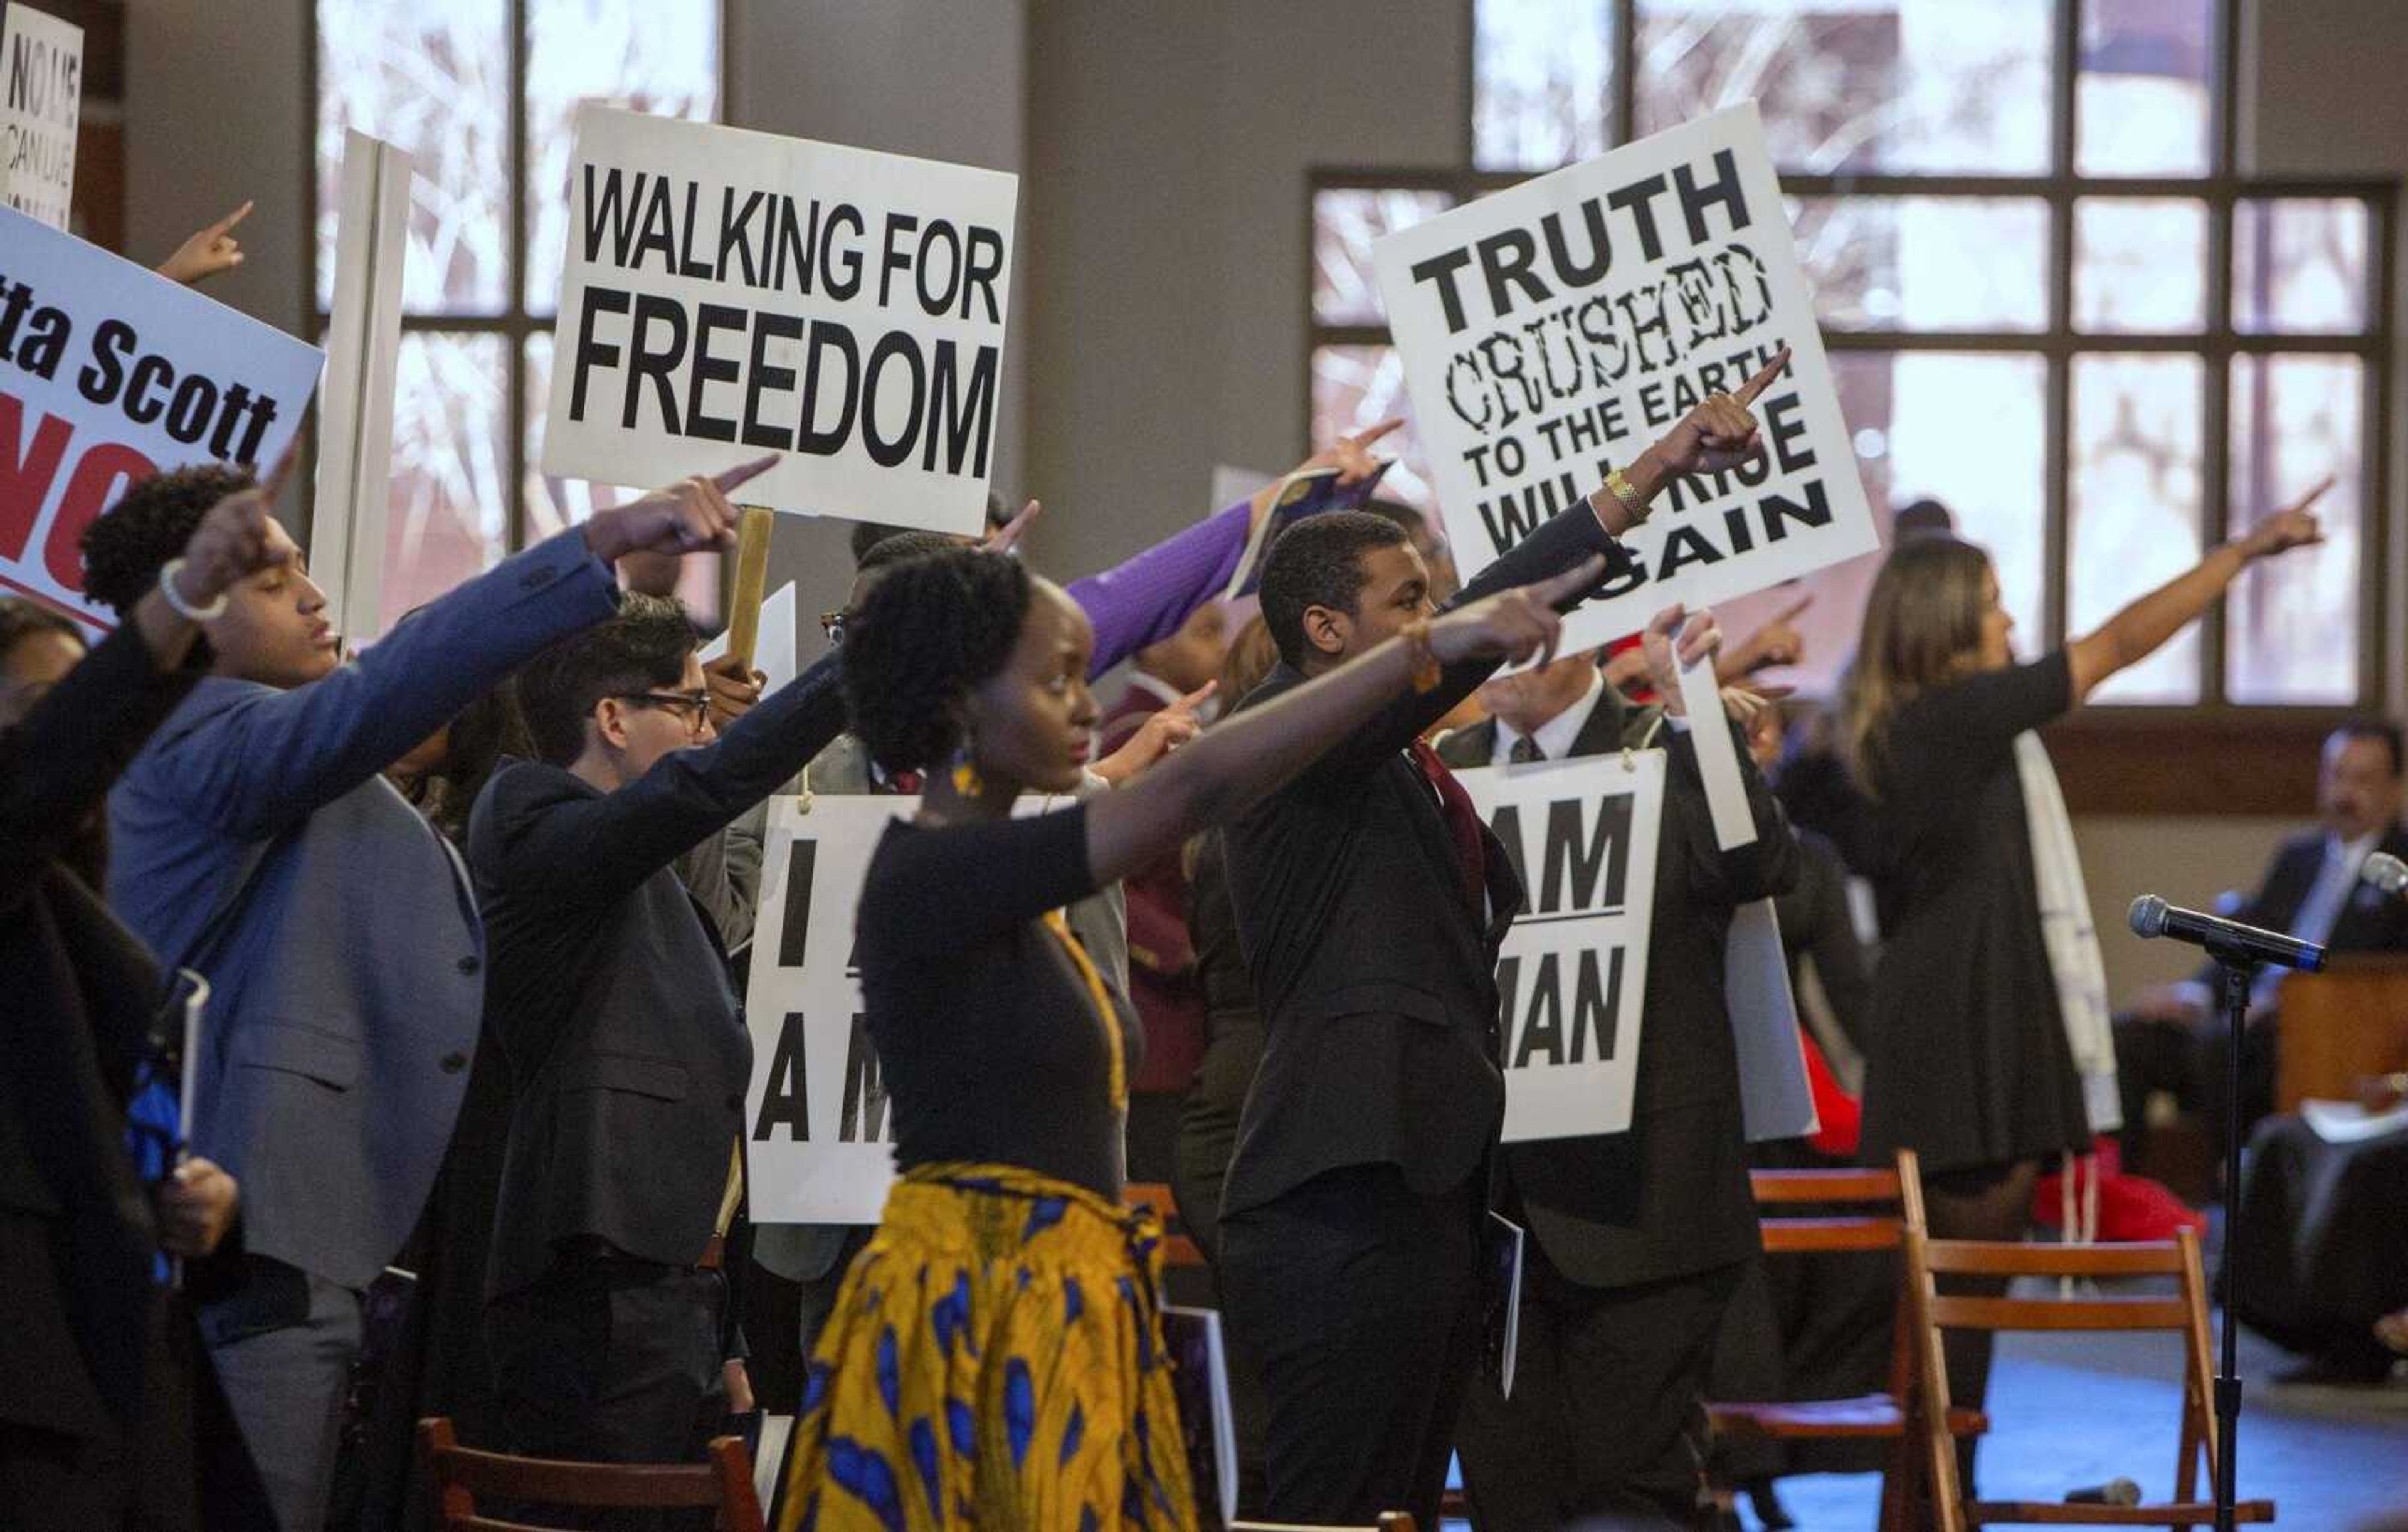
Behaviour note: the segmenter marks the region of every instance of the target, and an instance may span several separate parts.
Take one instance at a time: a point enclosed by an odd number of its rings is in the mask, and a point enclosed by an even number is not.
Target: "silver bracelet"
[[[191,606],[176,588],[175,578],[185,566],[186,561],[180,557],[167,561],[161,570],[157,585],[163,598],[175,613],[186,621],[198,624],[222,617],[227,609],[227,598],[222,590],[207,607],[195,608]]]

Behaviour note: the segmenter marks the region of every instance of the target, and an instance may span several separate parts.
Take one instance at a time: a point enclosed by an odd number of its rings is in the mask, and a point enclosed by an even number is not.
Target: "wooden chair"
[[[2195,1497],[2202,1482],[2213,1485],[2218,1446],[2213,1410],[2206,1288],[2196,1238],[2186,1229],[2172,1241],[2083,1246],[1933,1239],[1917,1224],[1906,1231],[1910,1300],[1913,1310],[1923,1395],[1944,1407],[1949,1396],[1941,1339],[1946,1329],[2076,1332],[2161,1331],[2181,1336],[2185,1353],[2179,1453],[2172,1502],[2126,1507],[1967,1500],[1960,1482],[1954,1443],[1945,1433],[1926,1429],[1924,1440],[1939,1532],[1964,1532],[1967,1527],[2000,1524],[2168,1526],[2213,1525],[2214,1505]],[[2173,1278],[2176,1296],[1941,1296],[1934,1279],[1942,1274],[1974,1277]],[[2240,1523],[2272,1523],[2275,1512],[2271,1500],[2250,1500],[2235,1508]]]
[[[1416,1532],[1416,1519],[1407,1511],[1383,1512],[1375,1524],[1359,1527],[1336,1527],[1313,1525],[1240,1521],[1229,1523],[1226,1532]]]
[[[709,1464],[629,1466],[523,1458],[460,1447],[449,1418],[435,1417],[418,1423],[420,1464],[434,1488],[445,1532],[541,1532],[539,1526],[480,1515],[477,1496],[563,1507],[626,1509],[712,1509],[719,1532],[764,1532],[763,1516],[743,1443],[736,1437],[719,1437],[709,1444]]]
[[[1906,1229],[1922,1225],[1924,1211],[1915,1153],[1901,1149],[1892,1169],[1756,1170],[1751,1176],[1756,1200],[1768,1211],[1759,1222],[1767,1255],[1834,1252],[1899,1251],[1899,1302],[1893,1330],[1889,1387],[1882,1393],[1850,1398],[1802,1401],[1709,1403],[1709,1422],[1716,1435],[1739,1440],[1872,1439],[1886,1441],[1879,1526],[1883,1532],[1905,1532],[1911,1525],[1914,1492],[1920,1483],[1918,1439],[1920,1405],[1903,1249]],[[1947,1414],[1947,1431],[1954,1436],[1980,1435],[1987,1423],[1977,1410],[1952,1410]],[[1804,1215],[1778,1210],[1812,1204],[1859,1209],[1845,1214]]]
[[[2336,954],[2323,973],[2288,975],[2282,980],[2279,998],[2276,1110],[2295,1113],[2305,1097],[2355,1100],[2358,1080],[2408,1067],[2408,964],[2396,955]]]
[[[1166,1182],[1128,1182],[1124,1187],[1123,1203],[1129,1208],[1151,1208],[1166,1231],[1163,1246],[1164,1263],[1167,1269],[1201,1268],[1207,1265],[1198,1246],[1185,1232],[1171,1189]]]

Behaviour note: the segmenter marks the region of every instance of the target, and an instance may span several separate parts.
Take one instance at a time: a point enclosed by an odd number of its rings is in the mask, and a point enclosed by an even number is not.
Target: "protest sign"
[[[772,451],[786,455],[748,489],[748,500],[788,510],[972,535],[982,530],[994,444],[1018,178],[1006,173],[587,106],[579,110],[571,168],[571,233],[561,289],[543,471],[614,483],[660,483],[714,465],[714,447],[729,465]]]
[[[1455,564],[1468,580],[1556,513],[1579,508],[1614,465],[1628,463],[1713,391],[1732,390],[1790,346],[1791,366],[1756,403],[1767,455],[1746,468],[1671,481],[1658,496],[1650,521],[1622,537],[1637,566],[1567,621],[1566,648],[1594,646],[1641,629],[1650,614],[1677,600],[1696,606],[1751,592],[1876,549],[1878,542],[1754,104],[1728,108],[1496,194],[1380,240],[1372,249],[1375,269],[1437,484]]]
[[[82,28],[11,0],[0,23],[0,185],[7,206],[62,231],[68,228],[82,78]]]
[[[756,1223],[874,1224],[894,1176],[892,1124],[876,1053],[866,1031],[858,967],[853,956],[855,911],[872,853],[887,823],[916,811],[915,797],[816,795],[808,800],[783,795],[772,800],[766,842],[746,1010],[756,1059],[746,1099],[751,1213]]]
[[[298,429],[320,372],[318,350],[154,273],[12,210],[0,208],[0,587],[36,597],[103,629],[110,619],[84,598],[79,542],[84,528],[129,485],[163,469],[210,461],[267,465],[277,461]]]
[[[1554,760],[1526,766],[1473,768],[1457,774],[1478,810],[1503,843],[1526,891],[1524,909],[1504,937],[1497,969],[1507,1102],[1503,1138],[1510,1142],[1615,1133],[1629,1127],[1641,1036],[1665,769],[1663,752]]]
[[[311,576],[327,594],[326,619],[356,646],[372,642],[381,629],[382,574],[391,492],[391,452],[412,160],[405,151],[353,130],[346,136],[336,270],[308,555]]]

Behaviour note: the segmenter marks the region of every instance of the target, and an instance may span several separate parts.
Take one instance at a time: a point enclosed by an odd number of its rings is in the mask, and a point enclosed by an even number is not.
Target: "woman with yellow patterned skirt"
[[[1011,559],[963,549],[898,565],[867,594],[847,629],[845,686],[855,730],[884,768],[929,773],[919,817],[890,825],[872,858],[856,924],[866,1017],[894,1114],[899,1180],[873,1239],[852,1266],[809,1368],[781,1530],[1182,1528],[1197,1525],[1157,1309],[1156,1228],[1119,1205],[1126,1085],[1143,1041],[1062,922],[1060,909],[1251,805],[1412,685],[1430,686],[1444,665],[1552,650],[1556,604],[1597,580],[1602,563],[1426,621],[1335,672],[1217,726],[1133,782],[1060,813],[1012,819],[1022,792],[1067,793],[1078,784],[1097,709],[1084,681],[1092,634],[1075,604]]]

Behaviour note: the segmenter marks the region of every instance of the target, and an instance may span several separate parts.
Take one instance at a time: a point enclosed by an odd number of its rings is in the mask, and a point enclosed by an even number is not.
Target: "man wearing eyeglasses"
[[[517,677],[537,760],[506,763],[472,811],[466,848],[490,949],[486,1018],[508,1061],[514,1096],[487,1281],[486,1335],[509,1449],[539,1456],[616,1462],[699,1460],[731,1410],[750,1407],[727,1274],[743,1253],[741,1109],[752,1054],[718,927],[678,879],[675,863],[786,782],[843,727],[833,655],[718,730],[692,626],[675,601],[626,599],[616,618],[538,655]]]

